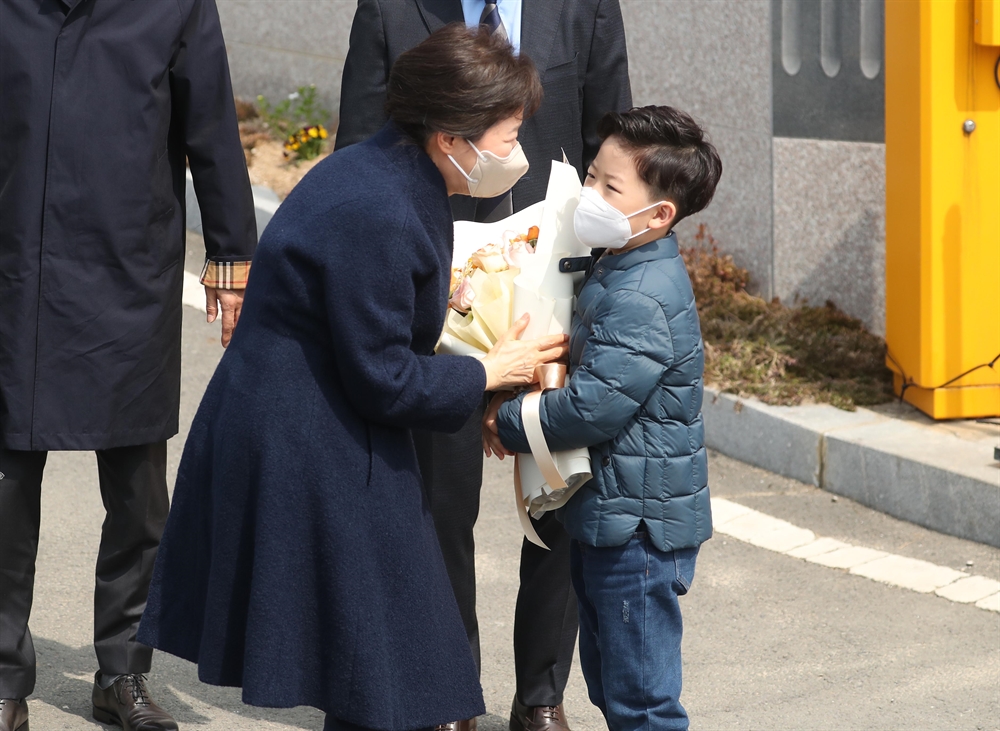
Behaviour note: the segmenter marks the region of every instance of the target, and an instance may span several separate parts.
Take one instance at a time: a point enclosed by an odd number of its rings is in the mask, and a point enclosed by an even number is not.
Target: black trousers
[[[514,657],[518,700],[528,706],[555,706],[562,702],[574,652],[578,627],[576,597],[571,584],[570,563],[570,538],[559,521],[550,512],[534,523],[538,534],[551,551],[546,551],[524,540],[520,559],[520,583],[514,619]],[[462,430],[454,435],[429,432],[413,432],[418,458],[445,562],[476,661],[480,665],[480,642],[476,606],[476,585],[474,528],[479,512],[484,457],[481,444],[482,410],[478,410]]]
[[[152,650],[136,641],[136,632],[146,604],[149,583],[169,507],[166,480],[166,442],[97,451],[100,488],[106,513],[96,567],[94,627],[95,648],[100,671],[112,675],[149,672],[151,665]],[[0,586],[0,698],[24,698],[33,692],[36,678],[35,655],[28,623],[32,602],[40,522],[41,483],[48,453],[0,450]]]

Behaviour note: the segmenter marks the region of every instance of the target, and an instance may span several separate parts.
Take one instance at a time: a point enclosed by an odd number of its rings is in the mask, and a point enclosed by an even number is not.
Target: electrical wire
[[[927,390],[935,390],[945,388],[953,383],[978,370],[984,368],[988,368],[993,369],[1000,359],[1000,353],[990,361],[980,364],[966,371],[938,386],[931,387]],[[911,385],[916,385],[914,381],[906,376],[905,371],[897,359],[891,353],[887,346],[887,357],[896,365],[900,372],[903,382],[899,396],[899,402],[903,404],[905,392]]]

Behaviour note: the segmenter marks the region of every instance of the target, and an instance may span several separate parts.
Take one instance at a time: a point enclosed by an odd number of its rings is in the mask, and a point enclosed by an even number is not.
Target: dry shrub
[[[826,402],[847,410],[892,400],[892,375],[885,365],[886,342],[865,329],[863,323],[839,310],[831,301],[822,306],[787,307],[776,299],[770,303],[747,292],[748,272],[735,264],[731,256],[723,255],[704,225],[700,227],[694,247],[682,249],[697,301],[705,347],[707,384],[745,396],[755,396],[770,404],[798,404],[807,401]]]
[[[236,96],[235,101],[238,122],[248,122],[260,118],[260,113],[256,101],[243,99]]]

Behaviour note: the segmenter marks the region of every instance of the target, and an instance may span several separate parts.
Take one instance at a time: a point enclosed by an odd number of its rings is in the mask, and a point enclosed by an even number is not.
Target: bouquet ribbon
[[[572,488],[561,473],[554,457],[548,447],[541,424],[540,408],[542,394],[546,391],[564,387],[567,373],[566,366],[561,364],[547,364],[536,368],[536,379],[540,386],[539,390],[527,394],[522,401],[521,417],[531,454],[550,491],[560,493],[558,500],[552,500],[560,505],[564,504],[578,487],[589,479],[590,475],[573,475],[574,481]],[[525,537],[532,543],[549,551],[535,530],[530,517],[532,502],[522,491],[520,455],[515,458],[514,486],[517,511]]]

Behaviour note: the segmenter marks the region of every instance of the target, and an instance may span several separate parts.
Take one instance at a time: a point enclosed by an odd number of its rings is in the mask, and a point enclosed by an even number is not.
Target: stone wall
[[[274,104],[301,86],[315,84],[324,105],[333,111],[339,107],[341,75],[349,44],[349,35],[357,0],[216,0],[229,53],[234,90],[237,96],[251,99],[262,93]]]
[[[774,250],[775,294],[788,303],[804,300],[816,305],[831,299],[842,309],[860,319],[875,333],[885,334],[885,144],[775,137],[773,147],[774,175]]]
[[[687,110],[705,126],[723,158],[724,175],[711,207],[678,226],[682,245],[690,243],[699,224],[705,223],[722,248],[751,272],[753,288],[763,296],[793,301],[797,296],[818,303],[830,299],[880,333],[884,326],[884,146],[877,144],[773,137],[773,36],[777,3],[773,0],[621,0],[628,41],[633,92],[636,104],[671,104]],[[217,0],[229,49],[236,95],[253,97],[261,93],[276,102],[300,85],[315,84],[325,105],[334,110],[339,106],[340,81],[356,0]]]
[[[754,288],[767,298],[773,294],[771,147],[771,0],[744,0],[736,2],[677,0],[623,0],[634,98],[635,104],[669,104],[688,111],[706,127],[723,160],[724,174],[713,203],[706,211],[682,223],[678,230],[682,245],[689,242],[699,223],[706,223],[722,248],[751,272]]]

